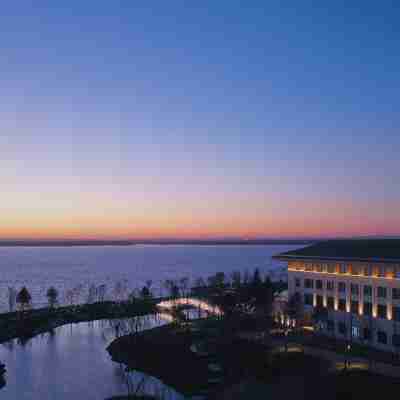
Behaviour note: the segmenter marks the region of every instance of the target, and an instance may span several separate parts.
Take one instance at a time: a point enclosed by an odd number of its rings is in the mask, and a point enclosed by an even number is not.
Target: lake
[[[115,337],[115,326],[116,320],[112,321],[103,320],[63,326],[55,329],[53,334],[47,333],[36,337],[23,344],[15,340],[0,345],[0,360],[5,363],[7,370],[5,377],[6,385],[0,389],[0,399],[5,400],[103,400],[111,396],[127,394],[128,384],[135,389],[140,384],[145,394],[158,395],[162,394],[166,400],[183,400],[183,396],[157,379],[136,371],[127,373],[123,365],[112,362],[106,348]],[[163,319],[148,316],[139,318],[143,321],[142,329],[158,326],[164,323]],[[120,326],[126,328],[125,332],[121,329],[122,334],[129,332],[129,323],[133,324],[133,320],[120,320]]]
[[[132,246],[98,246],[76,247],[0,247],[0,312],[8,311],[8,287],[12,286],[18,289],[25,285],[31,293],[34,307],[46,305],[46,290],[54,284],[60,294],[60,302],[65,302],[67,290],[75,288],[73,302],[86,302],[88,295],[88,287],[93,284],[97,286],[104,284],[107,286],[107,299],[113,299],[116,282],[123,282],[126,287],[125,295],[132,289],[142,287],[147,280],[153,280],[154,295],[160,295],[162,288],[162,282],[166,279],[175,279],[188,276],[192,281],[199,277],[205,278],[216,272],[221,271],[229,275],[234,270],[251,271],[258,267],[261,272],[270,274],[272,279],[286,279],[286,264],[271,259],[271,255],[304,246],[294,245],[250,245],[240,246],[221,245],[217,246],[193,245],[136,245]]]

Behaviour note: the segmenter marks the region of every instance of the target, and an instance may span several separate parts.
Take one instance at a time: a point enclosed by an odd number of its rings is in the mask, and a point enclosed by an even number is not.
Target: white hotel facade
[[[289,299],[294,295],[301,301],[305,320],[311,322],[314,309],[326,309],[325,318],[318,323],[318,329],[324,334],[348,341],[357,342],[387,351],[400,351],[400,240],[351,240],[343,241],[322,242],[303,249],[280,254],[276,258],[288,262],[288,285]]]

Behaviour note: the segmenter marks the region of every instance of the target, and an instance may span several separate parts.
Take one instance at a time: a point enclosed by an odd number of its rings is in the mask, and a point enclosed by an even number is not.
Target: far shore
[[[183,245],[216,246],[233,245],[237,246],[248,245],[306,245],[315,242],[315,240],[291,239],[269,239],[235,240],[228,239],[224,240],[130,240],[47,240],[0,240],[0,247],[58,247],[111,246],[123,246],[146,245]]]

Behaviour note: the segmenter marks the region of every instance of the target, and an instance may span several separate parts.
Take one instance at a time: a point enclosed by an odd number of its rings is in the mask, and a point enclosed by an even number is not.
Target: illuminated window
[[[313,271],[313,265],[308,263],[305,265],[305,270],[308,271]]]
[[[348,273],[347,272],[347,265],[345,264],[340,264],[339,267],[339,273],[344,274]]]
[[[346,300],[344,299],[339,299],[338,304],[338,310],[341,311],[346,311]]]
[[[352,329],[352,337],[355,338],[359,338],[360,336],[360,328],[356,326],[353,326]]]
[[[323,296],[319,295],[317,295],[316,298],[316,303],[317,307],[323,307]]]
[[[352,301],[351,304],[351,312],[354,314],[358,314],[359,312],[359,302],[357,301]]]
[[[363,274],[366,276],[371,276],[372,274],[372,267],[369,265],[365,265],[363,268]]]
[[[335,264],[328,264],[328,273],[335,273]]]
[[[318,272],[322,272],[323,270],[322,264],[316,264],[316,271]]]

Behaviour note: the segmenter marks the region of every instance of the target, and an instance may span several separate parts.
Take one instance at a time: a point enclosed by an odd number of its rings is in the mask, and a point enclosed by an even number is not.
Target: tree
[[[49,288],[46,294],[46,296],[48,299],[48,301],[50,308],[54,308],[55,306],[58,302],[58,292],[56,288],[52,286],[52,287]]]
[[[143,299],[148,299],[152,297],[151,291],[150,290],[148,286],[143,286],[143,287],[140,292],[140,297]]]
[[[30,308],[29,307],[31,303],[31,296],[27,288],[24,286],[18,293],[16,299],[17,304],[19,304],[20,309],[22,312],[28,308]]]
[[[164,286],[167,290],[169,295],[174,299],[176,299],[180,297],[180,293],[179,288],[177,284],[174,280],[168,280],[168,279],[164,282]]]
[[[300,294],[297,292],[289,298],[287,305],[286,312],[287,316],[292,323],[296,329],[300,326],[303,316],[303,305],[302,303]]]
[[[231,274],[231,285],[233,289],[238,289],[241,285],[242,282],[241,275],[240,271],[233,271]]]
[[[179,282],[180,290],[183,298],[188,296],[189,285],[189,281],[190,282],[188,277],[184,277],[179,280]]]
[[[253,278],[252,281],[252,285],[254,286],[258,286],[262,285],[262,281],[260,276],[260,272],[258,268],[256,268],[254,272]]]

